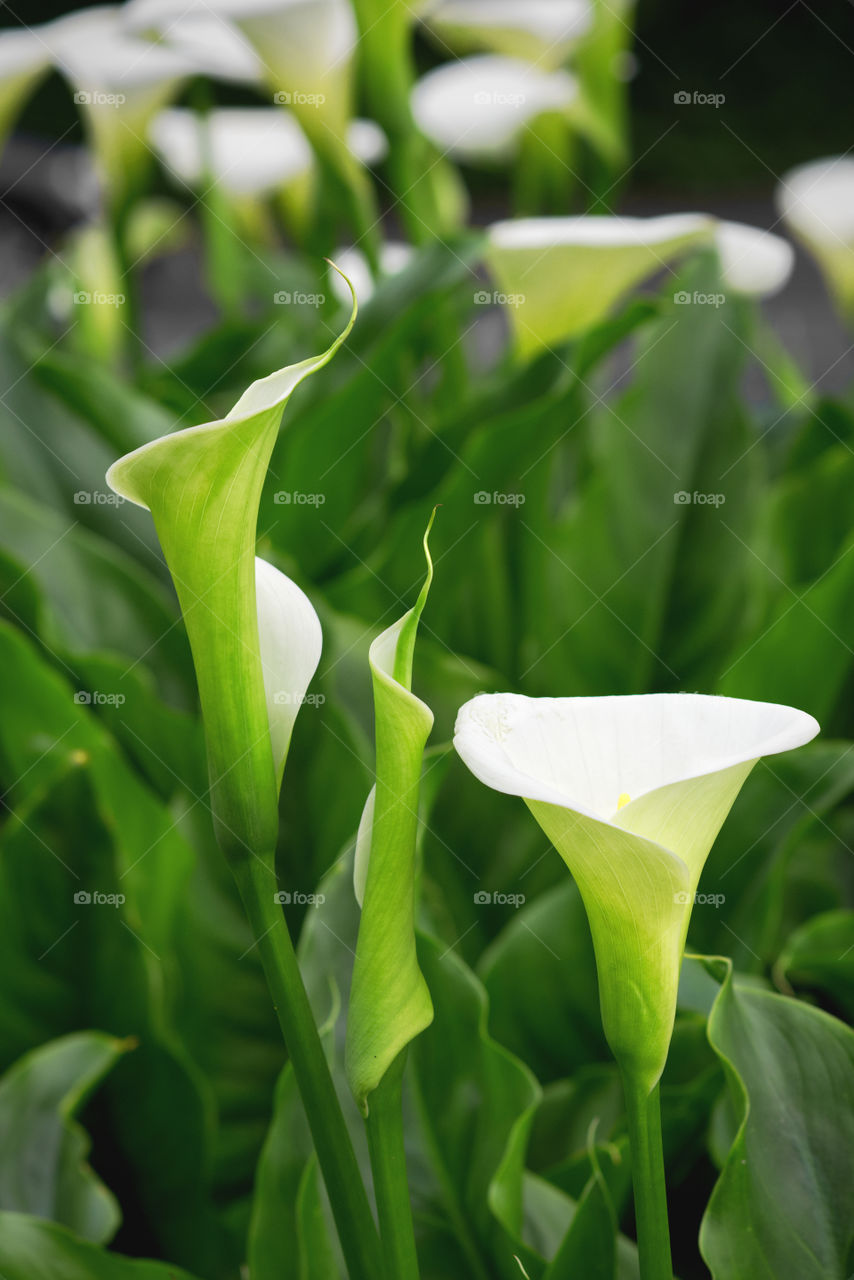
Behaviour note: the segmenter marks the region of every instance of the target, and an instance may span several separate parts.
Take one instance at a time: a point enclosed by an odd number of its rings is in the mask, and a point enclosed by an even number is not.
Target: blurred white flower
[[[854,319],[854,160],[846,155],[821,159],[795,168],[785,174],[778,188],[776,198],[779,211],[791,231],[814,254],[843,313],[850,319]]]
[[[227,17],[215,12],[204,0],[182,0],[176,11],[175,0],[131,0],[122,7],[122,19],[128,31],[162,40],[188,58],[199,72],[216,78],[243,83],[259,83],[262,78],[260,61],[246,38]]]
[[[458,53],[469,53],[482,50],[529,60],[546,71],[562,65],[576,42],[590,30],[593,20],[593,7],[589,0],[501,0],[440,0],[423,15],[424,24],[437,35],[441,44]]]
[[[310,174],[314,166],[314,155],[301,126],[292,114],[278,107],[237,107],[215,109],[203,116],[184,108],[170,108],[159,113],[151,123],[149,133],[152,144],[166,167],[182,182],[194,188],[203,179],[206,167],[203,130],[207,129],[211,178],[233,197],[261,197]],[[355,156],[363,163],[373,163],[382,154],[387,142],[379,127],[368,121],[353,121],[347,131],[348,142]]]
[[[578,96],[577,81],[566,71],[542,71],[521,59],[485,54],[448,63],[429,72],[414,87],[412,97],[413,114],[421,131],[443,151],[466,161],[502,161],[513,157],[521,135],[529,121],[545,112],[568,113]]]
[[[364,254],[356,247],[338,249],[333,256],[338,270],[349,280],[361,306],[369,300],[376,287]],[[401,242],[387,241],[380,246],[379,260],[380,272],[383,277],[393,276],[404,270],[412,260],[414,252],[413,246]],[[332,272],[330,282],[334,294],[343,305],[349,305],[351,294],[345,282],[337,272]]]
[[[715,244],[720,261],[723,283],[735,292],[748,296],[767,297],[779,292],[789,280],[794,266],[794,250],[789,242],[771,232],[746,224],[724,221],[717,226],[715,233]]]

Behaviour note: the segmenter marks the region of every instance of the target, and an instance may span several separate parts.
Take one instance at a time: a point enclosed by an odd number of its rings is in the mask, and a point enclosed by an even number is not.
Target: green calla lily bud
[[[781,705],[694,694],[662,694],[589,698],[532,698],[512,694],[478,695],[459,710],[454,745],[466,765],[483,783],[501,792],[521,796],[573,874],[585,905],[595,947],[603,1023],[608,1042],[621,1068],[648,1094],[655,1087],[665,1064],[674,1020],[679,974],[691,912],[704,863],[721,826],[748,774],[760,757],[798,747],[813,738],[820,728],[809,714]]]
[[[240,859],[252,854],[272,859],[278,824],[278,793],[294,720],[320,656],[320,627],[312,606],[297,586],[276,569],[255,557],[256,525],[261,492],[285,404],[300,382],[328,362],[349,333],[357,313],[354,295],[352,316],[345,330],[322,355],[303,360],[252,384],[225,418],[157,439],[118,460],[106,476],[112,490],[151,512],[180,603],[193,654],[208,745],[212,809],[221,846],[230,857]]]
[[[794,168],[784,175],[776,196],[778,210],[790,230],[814,255],[847,323],[854,323],[854,160],[848,155],[817,160]]]
[[[548,71],[562,65],[578,40],[590,30],[593,20],[593,7],[589,0],[527,0],[523,5],[516,0],[442,0],[428,11],[424,18],[425,25],[438,36],[442,46],[462,55],[482,50],[529,60]]]
[[[430,1024],[434,1015],[429,991],[417,962],[415,940],[415,873],[418,800],[423,752],[433,724],[432,710],[411,692],[412,667],[417,629],[433,577],[428,545],[429,526],[423,542],[429,570],[415,606],[372,643],[369,656],[374,694],[376,747],[376,784],[368,798],[358,832],[354,875],[356,894],[362,908],[347,1023],[346,1068],[351,1090],[365,1116],[369,1111],[369,1097],[405,1046]]]
[[[788,279],[793,266],[792,247],[778,236],[744,224],[721,222],[705,214],[691,213],[647,218],[596,216],[525,218],[495,223],[488,230],[485,255],[487,265],[507,302],[509,320],[519,353],[526,357],[574,337],[605,319],[614,306],[641,282],[690,249],[706,244],[718,251],[724,287],[748,296],[765,296],[777,291]]]

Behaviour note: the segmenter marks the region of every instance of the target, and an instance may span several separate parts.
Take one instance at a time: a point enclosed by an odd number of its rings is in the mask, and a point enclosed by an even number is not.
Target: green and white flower
[[[482,50],[528,60],[546,70],[552,70],[562,65],[578,40],[590,30],[593,20],[593,10],[590,0],[527,0],[523,5],[516,0],[441,0],[426,12],[422,21],[438,37],[441,44],[456,53],[467,54]]]
[[[848,156],[839,156],[814,161],[791,170],[783,178],[777,192],[777,206],[782,217],[791,231],[814,255],[843,314],[849,322],[854,320],[854,159]]]

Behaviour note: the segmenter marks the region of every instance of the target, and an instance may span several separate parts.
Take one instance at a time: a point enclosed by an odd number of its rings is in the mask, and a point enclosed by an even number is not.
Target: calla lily
[[[41,28],[43,39],[52,52],[54,63],[75,89],[75,99],[81,107],[99,166],[114,200],[120,199],[133,185],[149,157],[146,135],[149,120],[177,93],[183,82],[196,68],[176,50],[138,38],[124,30],[119,6],[101,6],[73,13]]]
[[[649,1094],[663,1071],[673,1025],[680,968],[695,893],[707,855],[745,779],[760,757],[796,748],[812,739],[820,727],[810,715],[786,706],[695,694],[670,694],[591,698],[531,698],[511,694],[479,695],[459,710],[454,747],[473,774],[493,789],[521,797],[572,872],[584,902],[594,938],[604,1031],[619,1065]]]
[[[527,0],[523,5],[516,0],[443,0],[425,13],[423,21],[440,39],[442,44],[457,53],[466,54],[482,50],[529,60],[547,71],[561,66],[578,40],[589,31],[593,20],[593,10],[590,0]]]
[[[50,63],[50,51],[40,35],[41,28],[14,28],[0,32],[0,148],[4,144],[14,124],[19,111],[39,80],[46,72]]]
[[[545,113],[558,113],[568,116],[577,98],[578,86],[573,76],[565,70],[546,72],[520,59],[487,54],[464,59],[443,65],[428,73],[415,85],[412,94],[413,115],[421,131],[443,151],[467,162],[497,162],[512,158],[517,151],[522,133],[531,120]]]
[[[508,302],[509,319],[519,351],[525,356],[578,335],[605,318],[614,305],[642,281],[690,249],[705,244],[716,246],[720,257],[723,282],[735,292],[756,296],[777,291],[788,278],[793,262],[791,247],[778,236],[741,224],[722,222],[704,214],[690,213],[647,218],[598,216],[526,218],[495,223],[488,229],[486,263]]]
[[[360,1108],[368,1115],[370,1097],[406,1045],[430,1024],[434,1015],[429,991],[417,962],[415,939],[415,865],[419,791],[423,752],[433,724],[432,710],[411,692],[413,658],[417,631],[432,579],[432,566],[427,543],[430,525],[423,540],[428,572],[416,605],[372,643],[369,656],[373,684],[376,733],[376,785],[368,797],[358,832],[354,873],[355,889],[362,911],[353,973],[347,1031],[346,1066],[351,1089]]]
[[[849,321],[854,319],[854,160],[846,155],[818,160],[798,167],[785,174],[776,195],[779,212],[792,232],[815,256],[842,312]]]
[[[344,274],[352,283],[357,295],[363,303],[368,301],[374,292],[374,285],[369,266],[364,256],[358,248],[350,247],[336,251],[335,260]],[[379,257],[380,274],[384,277],[393,276],[404,270],[413,259],[414,251],[413,247],[402,242],[386,241],[381,245]],[[341,277],[334,275],[331,282],[333,291],[339,300],[346,304],[349,297],[342,286]]]
[[[182,2],[177,12],[173,0],[131,0],[122,7],[123,22],[127,31],[156,40],[162,39],[167,46],[176,49],[188,59],[200,73],[239,83],[258,84],[263,78],[261,63],[245,36],[226,18],[216,13],[205,3]]]
[[[184,108],[170,108],[159,113],[151,123],[149,134],[152,144],[167,167],[184,183],[195,187],[205,176],[206,161],[210,166],[212,179],[231,195],[261,197],[310,175],[314,166],[314,156],[305,135],[293,114],[279,108],[237,107],[215,109],[203,116]],[[347,134],[351,152],[363,163],[375,163],[386,147],[383,133],[371,121],[351,121]],[[205,156],[204,137],[206,129],[209,154]]]
[[[356,315],[355,298],[348,327],[323,354],[285,368],[251,385],[225,418],[157,439],[117,461],[106,476],[115,493],[151,511],[180,603],[193,654],[208,745],[212,806],[220,844],[233,861],[245,861],[248,852],[272,862],[278,825],[277,800],[293,722],[320,656],[320,629],[312,607],[299,588],[271,566],[255,559],[256,524],[261,492],[285,403],[302,380],[328,362],[349,333]]]

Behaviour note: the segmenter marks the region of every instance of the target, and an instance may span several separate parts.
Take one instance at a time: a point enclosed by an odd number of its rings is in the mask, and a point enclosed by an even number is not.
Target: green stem
[[[275,901],[276,882],[274,872],[258,858],[249,857],[231,865],[248,916],[304,1106],[349,1273],[350,1280],[375,1280],[380,1272],[379,1241],[354,1152],[281,907]]]
[[[406,1054],[405,1049],[392,1065],[377,1088],[370,1094],[367,1132],[386,1274],[389,1280],[418,1280],[419,1274],[406,1165],[402,1111],[402,1083]]]
[[[631,1153],[636,1225],[641,1280],[673,1280],[671,1256],[661,1126],[659,1085],[649,1093],[645,1086],[624,1071],[622,1075],[628,1122]]]

